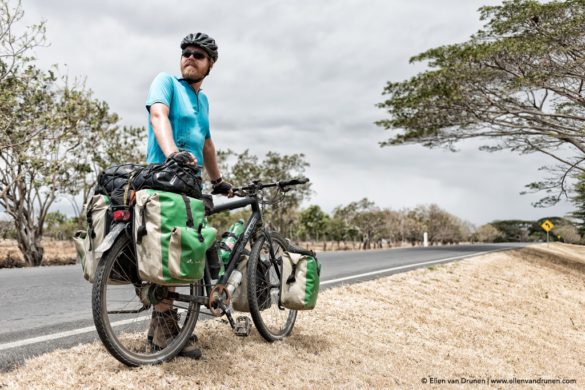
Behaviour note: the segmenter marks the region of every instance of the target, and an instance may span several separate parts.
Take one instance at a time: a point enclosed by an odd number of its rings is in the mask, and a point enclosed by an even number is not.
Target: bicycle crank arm
[[[252,324],[251,319],[245,316],[240,316],[234,321],[230,306],[229,308],[222,304],[224,303],[220,303],[221,308],[224,312],[236,336],[245,337],[249,336],[251,330]]]
[[[140,313],[150,308],[150,305],[146,306],[144,306],[141,308],[137,310],[123,310],[109,311],[106,313],[111,314],[131,314]]]
[[[168,292],[165,298],[184,302],[191,302],[198,303],[204,305],[206,305],[208,302],[207,298],[202,296],[194,296],[176,293],[177,292]]]

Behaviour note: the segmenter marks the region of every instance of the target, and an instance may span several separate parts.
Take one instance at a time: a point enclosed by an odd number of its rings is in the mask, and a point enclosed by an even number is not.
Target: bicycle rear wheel
[[[257,329],[264,339],[271,342],[281,339],[291,334],[297,315],[297,311],[279,307],[279,298],[281,283],[281,268],[277,261],[283,254],[287,247],[285,239],[277,233],[271,231],[270,236],[275,257],[271,257],[269,243],[265,236],[261,236],[253,245],[249,259],[247,272],[248,282],[248,289],[247,293],[251,315]]]
[[[169,326],[168,321],[156,320],[158,325],[166,328],[172,336],[167,340],[168,344],[163,349],[153,346],[151,323],[155,317],[154,308],[148,296],[153,296],[165,288],[141,281],[138,276],[137,264],[133,242],[125,235],[121,235],[109,251],[104,254],[97,268],[92,294],[92,305],[94,322],[99,336],[107,350],[119,361],[129,366],[136,366],[161,363],[170,359],[178,354],[191,336],[199,314],[199,304],[174,301],[162,301],[170,304],[174,317],[178,322],[178,328]],[[178,287],[177,292],[202,295],[202,287],[200,283]]]

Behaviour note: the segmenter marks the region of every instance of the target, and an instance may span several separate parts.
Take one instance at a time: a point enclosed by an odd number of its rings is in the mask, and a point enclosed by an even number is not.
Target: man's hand
[[[169,155],[169,158],[171,158],[180,164],[196,166],[198,162],[195,156],[189,152],[185,151],[178,151],[180,152],[175,152]]]
[[[212,194],[215,195],[225,195],[229,198],[233,197],[234,195],[232,189],[233,186],[230,183],[226,182],[220,177],[219,179],[212,181],[213,187]]]

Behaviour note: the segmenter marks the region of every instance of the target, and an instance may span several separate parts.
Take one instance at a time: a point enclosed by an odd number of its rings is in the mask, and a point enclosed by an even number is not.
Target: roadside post
[[[546,232],[547,234],[547,246],[549,242],[549,233],[552,229],[554,226],[554,225],[551,221],[547,219],[540,225]]]

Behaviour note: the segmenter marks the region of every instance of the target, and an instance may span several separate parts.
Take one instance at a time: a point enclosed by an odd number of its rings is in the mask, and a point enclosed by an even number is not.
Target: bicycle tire
[[[92,309],[94,322],[98,334],[102,342],[111,355],[124,364],[133,367],[157,364],[170,360],[180,352],[193,332],[198,318],[200,305],[195,303],[174,302],[170,305],[174,308],[180,308],[185,311],[178,317],[183,316],[183,322],[179,332],[165,348],[156,351],[146,337],[154,309],[152,305],[146,310],[139,313],[124,314],[112,313],[113,311],[141,306],[145,307],[137,293],[137,284],[144,287],[147,283],[139,281],[133,242],[129,237],[123,234],[116,241],[110,250],[103,254],[96,271],[96,276],[92,292]],[[202,286],[200,282],[188,286],[190,294],[202,295]],[[122,300],[112,298],[127,297]]]
[[[269,244],[263,234],[253,245],[249,259],[247,272],[248,282],[248,297],[250,313],[257,330],[265,340],[271,342],[279,340],[290,335],[294,326],[297,314],[295,310],[280,308],[278,300],[282,281],[276,272],[277,263],[274,259],[270,259]],[[276,258],[282,256],[282,252],[288,247],[285,239],[279,234],[275,232],[269,232]]]

